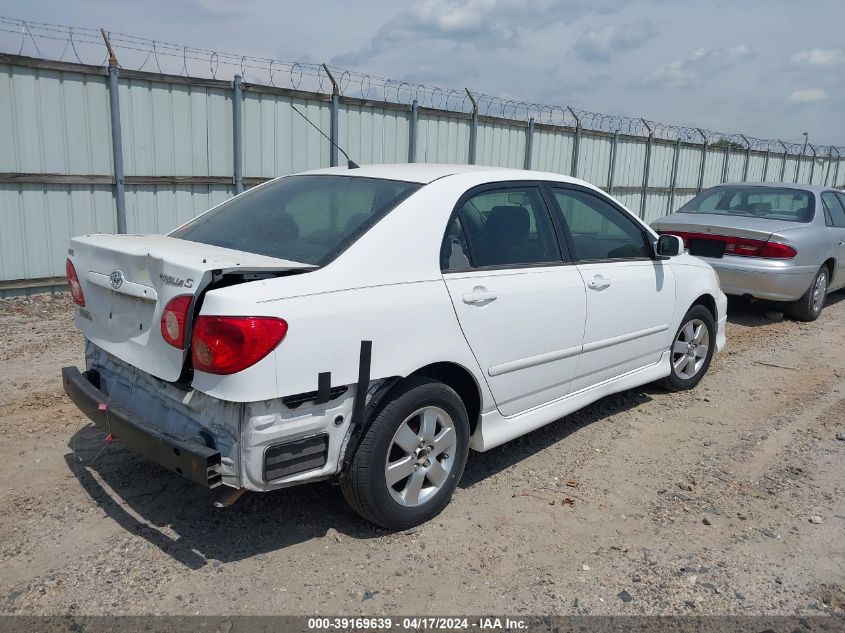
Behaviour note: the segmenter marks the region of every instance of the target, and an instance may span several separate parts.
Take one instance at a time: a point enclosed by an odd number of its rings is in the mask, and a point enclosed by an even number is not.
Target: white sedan
[[[588,183],[556,174],[463,166],[406,164],[327,169],[276,179],[227,201],[166,235],[89,235],[72,239],[66,267],[75,306],[75,322],[86,338],[86,370],[63,368],[64,389],[90,419],[133,450],[204,486],[263,491],[319,480],[336,479],[353,508],[370,521],[391,529],[403,529],[433,518],[447,505],[463,471],[470,449],[485,451],[556,420],[604,396],[658,380],[669,389],[691,389],[703,378],[713,355],[725,342],[726,299],[711,266],[683,252],[677,236],[660,237],[613,199]]]

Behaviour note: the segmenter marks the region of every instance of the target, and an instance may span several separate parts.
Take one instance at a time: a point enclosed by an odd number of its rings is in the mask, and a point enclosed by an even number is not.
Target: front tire
[[[448,504],[464,470],[469,448],[469,423],[465,406],[456,392],[441,382],[425,377],[415,377],[398,384],[386,405],[377,412],[341,481],[341,487],[346,500],[355,511],[370,522],[391,530],[401,530],[419,525],[437,516]]]
[[[814,321],[820,316],[826,300],[827,291],[829,284],[829,276],[830,272],[827,266],[823,265],[819,270],[811,285],[798,301],[791,304],[790,309],[790,314],[797,320],[808,322]]]
[[[669,391],[676,391],[692,389],[698,384],[707,372],[715,350],[716,340],[716,328],[713,314],[702,305],[694,305],[688,311],[683,319],[670,348],[670,356],[671,374],[658,383]]]

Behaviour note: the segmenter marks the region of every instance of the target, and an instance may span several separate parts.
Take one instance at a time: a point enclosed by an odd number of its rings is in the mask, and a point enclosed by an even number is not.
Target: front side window
[[[172,237],[308,264],[323,265],[348,246],[390,210],[418,189],[420,184],[400,181],[340,175],[303,175],[283,178],[237,196],[171,233]]]
[[[581,261],[650,258],[651,250],[640,227],[624,213],[596,195],[577,190],[553,187],[553,192],[565,222],[569,229],[575,249],[575,257]]]
[[[440,261],[444,270],[462,269],[467,259],[473,267],[509,266],[540,264],[561,261],[560,251],[550,217],[539,188],[528,186],[485,190],[468,198],[453,216],[447,229]]]
[[[814,195],[810,192],[801,189],[737,185],[739,186],[718,186],[701,193],[679,209],[677,213],[703,213],[721,215],[734,215],[805,223],[812,220],[814,209]]]

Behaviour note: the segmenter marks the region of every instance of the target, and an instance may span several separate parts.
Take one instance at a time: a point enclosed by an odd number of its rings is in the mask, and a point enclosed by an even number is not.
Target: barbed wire
[[[228,80],[235,74],[240,74],[246,83],[310,92],[326,93],[331,91],[332,83],[321,64],[275,60],[271,58],[235,54],[165,42],[117,32],[106,32],[120,67],[124,69],[182,76]],[[658,122],[642,118],[598,113],[563,105],[550,105],[472,92],[479,115],[523,122],[533,118],[536,123],[591,131],[701,144],[706,141],[710,146],[723,146],[729,151],[768,151],[773,153],[802,154],[824,158],[845,153],[845,147],[823,146],[769,139]],[[15,18],[0,17],[0,51],[21,55],[100,66],[107,65],[108,55],[99,29],[52,24]],[[337,82],[341,95],[367,100],[409,105],[416,101],[420,107],[469,114],[474,110],[468,91],[433,86],[388,78],[329,65],[328,69]]]

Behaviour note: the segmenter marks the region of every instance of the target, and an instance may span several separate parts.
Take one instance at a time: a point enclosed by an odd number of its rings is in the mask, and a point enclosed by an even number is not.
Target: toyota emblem
[[[119,270],[114,270],[110,276],[110,284],[112,288],[116,290],[120,288],[124,281],[124,274]]]

